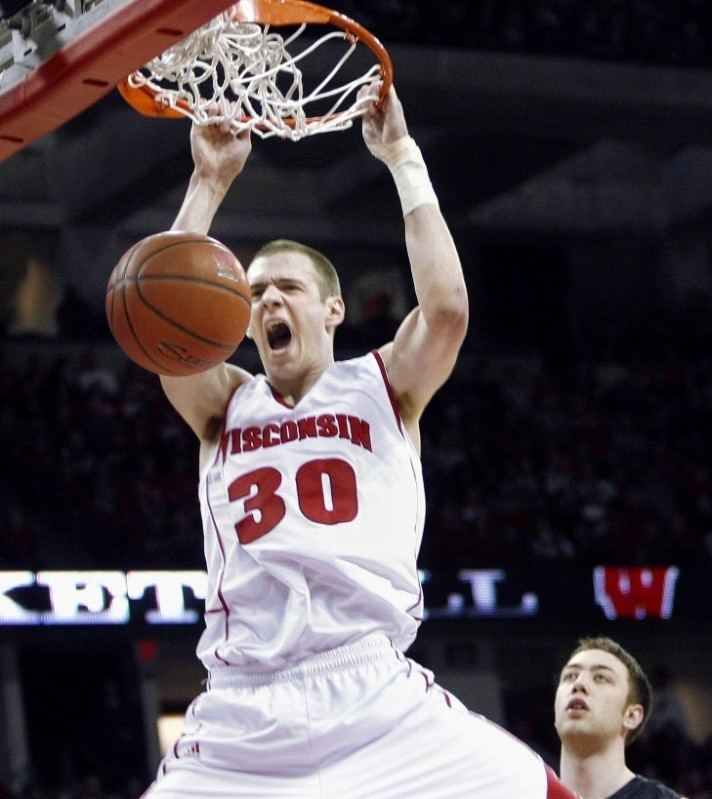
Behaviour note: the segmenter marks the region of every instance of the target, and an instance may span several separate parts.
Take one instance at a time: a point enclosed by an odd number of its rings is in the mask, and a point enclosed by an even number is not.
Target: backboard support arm
[[[29,47],[26,62],[17,61],[0,73],[0,163],[82,112],[110,92],[121,79],[231,6],[235,0],[102,0],[84,15],[56,32],[60,45],[52,55],[43,60],[40,49]],[[72,27],[81,31],[73,33]]]

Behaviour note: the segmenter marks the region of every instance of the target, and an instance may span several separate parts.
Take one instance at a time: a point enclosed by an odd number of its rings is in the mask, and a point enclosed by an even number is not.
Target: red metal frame
[[[127,0],[126,4],[119,7],[89,27],[21,81],[0,92],[0,163],[29,144],[57,128],[96,102],[113,89],[117,82],[234,4],[234,0]]]

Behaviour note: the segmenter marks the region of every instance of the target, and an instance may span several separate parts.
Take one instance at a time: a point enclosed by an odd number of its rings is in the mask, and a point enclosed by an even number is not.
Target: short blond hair
[[[322,301],[333,296],[341,297],[341,289],[338,274],[333,264],[327,257],[317,250],[299,242],[287,239],[278,239],[269,242],[260,248],[253,258],[251,263],[261,257],[283,252],[296,252],[307,256],[313,264],[317,277],[320,297]]]

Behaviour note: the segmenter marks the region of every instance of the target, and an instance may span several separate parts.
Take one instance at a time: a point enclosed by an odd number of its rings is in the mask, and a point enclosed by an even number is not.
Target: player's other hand
[[[249,129],[236,133],[230,129],[229,122],[216,122],[215,124],[199,125],[193,123],[190,136],[191,152],[196,170],[201,177],[229,184],[241,173],[250,154],[252,145]]]
[[[393,86],[391,86],[381,106],[377,107],[382,85],[381,80],[359,89],[358,100],[368,100],[362,119],[362,131],[364,140],[371,153],[377,158],[385,160],[388,149],[388,145],[408,135],[408,130],[402,105]]]

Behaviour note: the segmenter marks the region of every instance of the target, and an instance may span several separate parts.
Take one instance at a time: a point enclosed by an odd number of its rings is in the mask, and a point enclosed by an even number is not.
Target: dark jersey
[[[619,790],[607,799],[681,799],[679,795],[658,781],[649,779],[640,776],[636,776]]]

